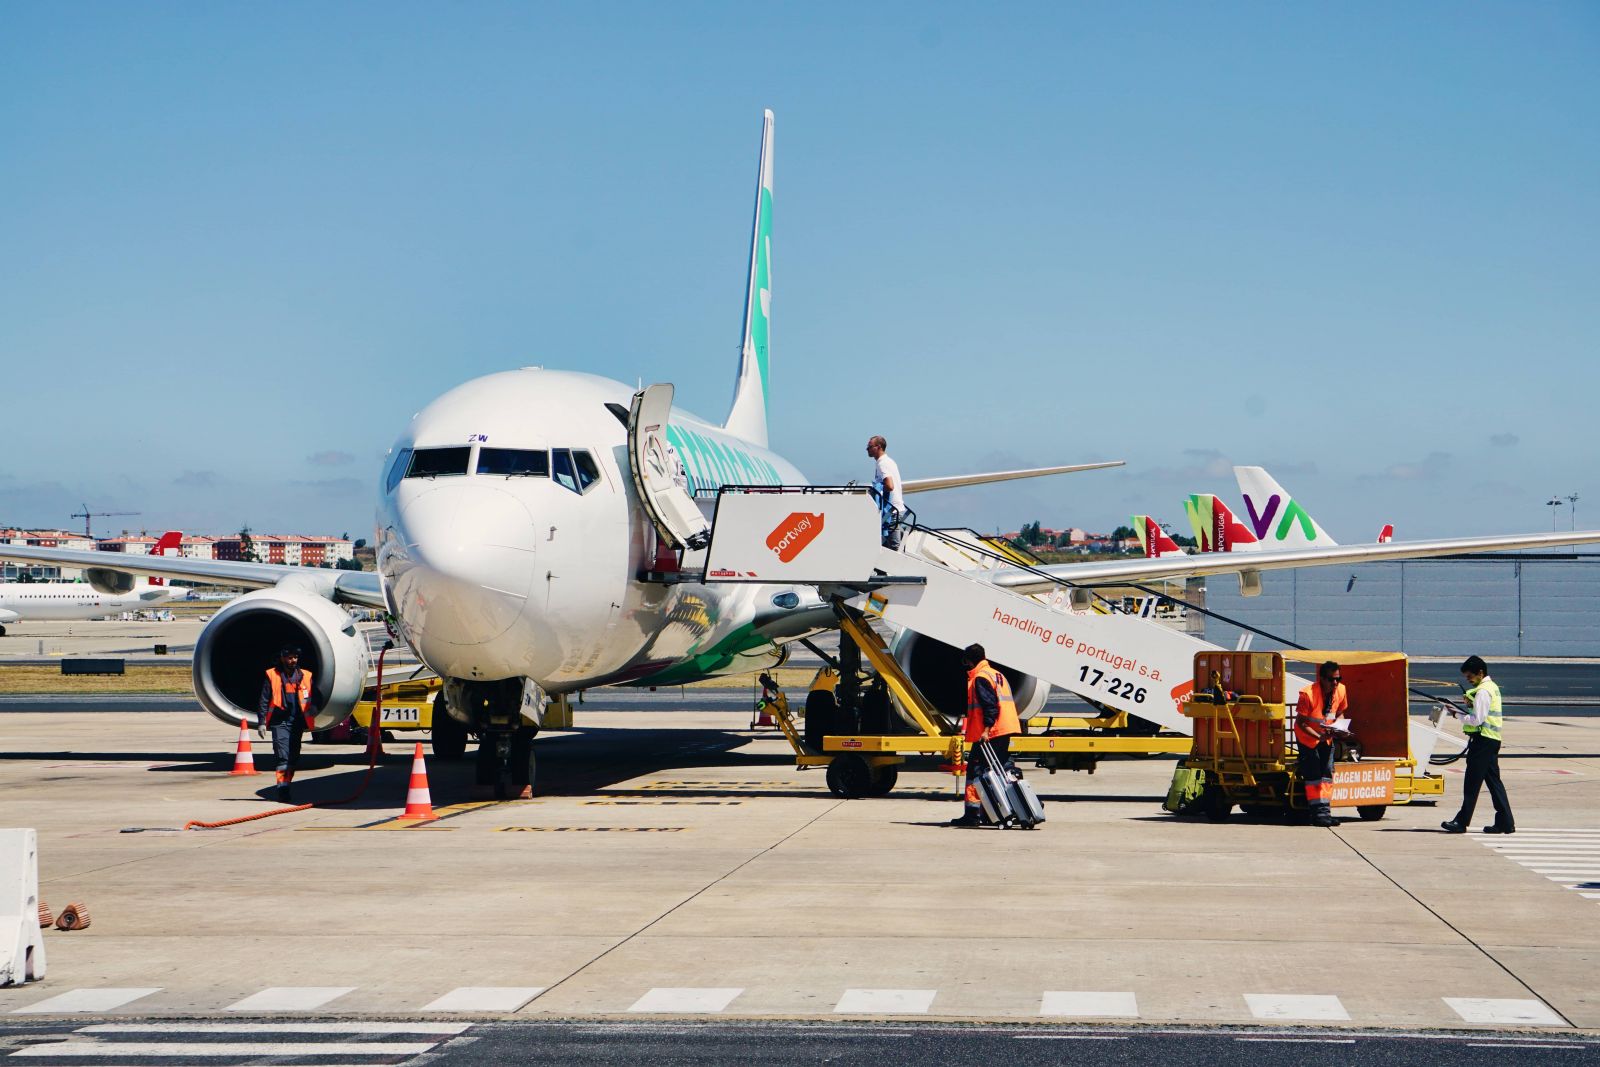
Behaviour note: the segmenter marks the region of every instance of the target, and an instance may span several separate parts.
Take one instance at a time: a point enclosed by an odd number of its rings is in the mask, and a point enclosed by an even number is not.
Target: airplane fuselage
[[[644,579],[658,565],[657,536],[630,478],[626,419],[634,390],[619,382],[583,373],[525,369],[479,377],[445,393],[416,414],[391,451],[381,491],[377,556],[387,601],[407,642],[429,666],[444,676],[476,681],[529,677],[552,693],[618,682],[665,684],[768,666],[779,656],[772,637],[812,631],[821,601],[809,586],[720,586]],[[709,502],[722,484],[805,484],[801,471],[780,456],[684,413],[674,413],[668,432],[696,496]]]
[[[183,592],[169,587],[142,585],[125,594],[100,594],[88,583],[42,582],[38,583],[7,583],[0,586],[0,623],[22,620],[53,621],[94,619],[127,611],[149,610],[170,602]]]

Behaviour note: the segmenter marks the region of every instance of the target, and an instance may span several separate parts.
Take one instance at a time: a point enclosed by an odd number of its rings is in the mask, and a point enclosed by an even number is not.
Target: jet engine
[[[84,570],[83,575],[94,590],[102,595],[109,596],[121,595],[131,592],[135,587],[138,579],[133,574],[100,567],[92,567]]]
[[[301,647],[300,666],[313,674],[314,729],[328,729],[347,718],[365,687],[370,658],[366,640],[347,613],[329,600],[308,592],[276,588],[255,591],[233,600],[212,618],[199,636],[193,656],[193,686],[200,703],[216,718],[235,725],[242,721],[255,725],[265,670],[276,664],[279,651],[288,644]]]
[[[933,705],[954,725],[959,725],[966,713],[966,671],[961,662],[961,650],[912,631],[902,631],[894,642],[893,649],[896,661]],[[1020,716],[1024,720],[1042,710],[1050,694],[1050,685],[1032,676],[1014,670],[1000,663],[992,663],[1008,677]]]

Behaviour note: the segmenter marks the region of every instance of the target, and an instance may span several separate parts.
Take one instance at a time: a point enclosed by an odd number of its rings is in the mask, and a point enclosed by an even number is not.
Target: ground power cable
[[[322,801],[286,806],[235,818],[213,822],[193,820],[184,823],[183,830],[221,828],[260,820],[280,815],[322,807],[336,807],[353,803],[363,795],[372,778],[378,757],[382,752],[382,719],[384,663],[387,652],[394,646],[389,640],[380,651],[378,659],[374,708],[368,731],[367,746],[367,766],[360,782],[355,790],[347,797],[330,801]]]

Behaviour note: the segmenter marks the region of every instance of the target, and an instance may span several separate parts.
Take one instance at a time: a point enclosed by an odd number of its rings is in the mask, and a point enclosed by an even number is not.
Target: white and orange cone
[[[419,741],[416,745],[405,810],[398,818],[403,821],[429,821],[437,818],[432,809],[422,745]]]
[[[230,776],[247,775],[255,775],[259,773],[254,765],[253,752],[249,736],[247,724],[241,719],[240,730],[236,750],[236,756],[233,768],[230,772]]]

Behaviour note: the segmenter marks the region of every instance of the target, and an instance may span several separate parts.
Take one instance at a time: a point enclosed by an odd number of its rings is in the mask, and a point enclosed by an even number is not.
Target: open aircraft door
[[[683,468],[665,434],[674,395],[674,386],[669,383],[656,383],[633,396],[628,423],[630,473],[641,502],[661,537],[675,548],[701,549],[709,542],[709,523],[700,511],[680,474]]]

